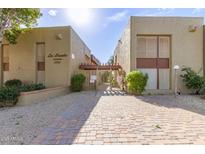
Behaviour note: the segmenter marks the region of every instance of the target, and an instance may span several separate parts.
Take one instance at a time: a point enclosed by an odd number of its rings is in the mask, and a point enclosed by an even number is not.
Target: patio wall
[[[63,95],[68,94],[69,92],[69,88],[67,87],[57,87],[53,88],[49,88],[41,90],[34,91],[28,92],[22,92],[19,98],[19,100],[17,104],[18,105],[28,105],[30,104],[39,102],[48,100],[48,99]]]

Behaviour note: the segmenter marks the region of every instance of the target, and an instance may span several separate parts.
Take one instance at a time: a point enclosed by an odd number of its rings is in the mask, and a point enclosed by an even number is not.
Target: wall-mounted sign
[[[95,83],[95,82],[97,78],[97,76],[95,75],[91,75],[90,79],[90,83]]]
[[[57,53],[55,54],[49,53],[47,57],[49,58],[53,58],[52,59],[54,62],[54,64],[60,64],[63,59],[63,58],[69,56],[66,54],[61,54]]]
[[[90,79],[90,83],[95,83],[95,80]]]
[[[91,75],[91,80],[96,80],[97,79],[96,75]]]

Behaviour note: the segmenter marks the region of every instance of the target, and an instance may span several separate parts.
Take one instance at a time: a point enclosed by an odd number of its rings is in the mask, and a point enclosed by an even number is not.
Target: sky
[[[199,16],[205,17],[205,9],[199,9],[201,8],[193,9],[185,9],[163,8],[157,8],[153,9],[145,8],[146,9],[140,8],[136,9],[126,8],[117,8],[95,9],[84,8],[80,9],[57,9],[53,8],[51,9],[48,8],[44,9],[40,9],[43,15],[38,21],[38,27],[66,26],[70,25],[74,29],[89,48],[94,56],[99,59],[101,63],[106,63],[111,55],[113,55],[117,42],[120,38],[124,29],[128,22],[130,16]]]

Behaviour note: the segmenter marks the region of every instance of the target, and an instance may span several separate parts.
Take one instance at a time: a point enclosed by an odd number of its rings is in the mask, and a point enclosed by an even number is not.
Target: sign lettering
[[[55,53],[56,54],[49,53],[47,57],[49,58],[53,58],[52,59],[54,62],[54,64],[60,64],[63,59],[64,58],[68,56],[69,55],[65,54]]]

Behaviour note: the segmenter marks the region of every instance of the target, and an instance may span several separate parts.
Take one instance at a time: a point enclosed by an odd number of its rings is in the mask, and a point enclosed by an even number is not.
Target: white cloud
[[[201,9],[199,8],[195,8],[197,9],[193,9],[192,14],[197,14],[201,12]]]
[[[50,16],[56,16],[57,14],[57,10],[49,10],[48,13]]]
[[[127,10],[123,10],[125,11],[118,12],[115,14],[111,16],[107,17],[106,16],[106,20],[103,24],[103,27],[107,27],[111,22],[118,22],[128,19],[128,11]]]
[[[121,21],[127,18],[128,11],[121,11],[123,12],[119,12],[113,15],[114,16],[107,17],[108,20],[113,21],[117,21],[115,22]]]
[[[158,9],[157,10],[157,11],[152,12],[154,11],[149,11],[142,13],[142,15],[147,16],[163,16],[170,15],[174,12],[174,8],[160,8]]]
[[[175,8],[158,8],[159,11],[166,11],[173,10]]]

